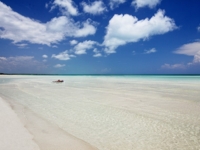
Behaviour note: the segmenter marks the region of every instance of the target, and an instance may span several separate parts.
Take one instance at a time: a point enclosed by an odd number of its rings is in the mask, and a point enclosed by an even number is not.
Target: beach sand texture
[[[35,149],[47,150],[56,149],[62,150],[67,149],[88,149],[111,150],[173,150],[177,149],[186,150],[200,150],[200,81],[199,77],[194,79],[186,78],[182,79],[157,78],[147,78],[96,76],[59,76],[21,76],[0,76],[0,95],[10,106],[9,112],[12,111],[18,119],[27,135],[23,134],[19,137],[27,139],[26,144]],[[65,83],[53,83],[51,82],[58,79],[63,79]],[[18,133],[17,129],[13,128],[13,133]],[[3,144],[0,141],[0,150]],[[2,109],[2,115],[6,111]],[[7,140],[11,139],[8,135]],[[4,106],[3,103],[0,107]]]

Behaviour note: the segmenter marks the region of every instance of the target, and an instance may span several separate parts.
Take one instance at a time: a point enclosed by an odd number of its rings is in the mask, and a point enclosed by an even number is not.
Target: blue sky
[[[200,4],[200,0],[109,0],[105,1],[99,0],[89,0],[85,1],[71,0],[42,0],[38,1],[26,0],[0,0],[0,72],[9,73],[35,73],[58,74],[169,74],[200,74],[200,66]]]

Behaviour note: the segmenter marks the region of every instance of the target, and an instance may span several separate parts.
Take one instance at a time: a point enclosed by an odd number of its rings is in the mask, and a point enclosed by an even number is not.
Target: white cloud
[[[101,57],[102,55],[98,49],[97,51],[96,47],[93,51],[94,53],[93,57]]]
[[[66,51],[59,53],[58,55],[54,54],[53,53],[52,58],[53,58],[61,60],[68,60],[72,57],[76,57],[74,55],[68,54],[68,53],[67,49]]]
[[[52,39],[50,38],[49,40],[46,36],[45,38],[45,25],[29,18],[27,18],[15,12],[9,7],[0,2],[0,27],[4,28],[2,29],[4,30],[0,30],[0,37],[4,39],[9,39],[14,41],[14,43],[20,42],[21,41],[28,40],[32,43],[36,43],[45,44],[49,45],[49,41],[50,43]]]
[[[88,20],[84,22],[80,25],[79,24],[79,29],[74,31],[75,33],[74,32],[74,37],[85,37],[89,35],[92,35],[96,33],[96,28],[92,24],[90,19],[88,19]]]
[[[0,61],[6,61],[8,59],[5,57],[0,57]]]
[[[73,49],[69,50],[69,51],[67,50],[56,55],[57,54],[53,54],[52,57],[53,58],[61,60],[68,60],[73,57],[77,57],[71,53],[73,53],[77,55],[80,55],[88,53],[86,51],[94,48],[95,45],[99,45],[100,44],[94,41],[88,40],[87,41],[81,42],[75,45]],[[96,55],[93,57],[100,57],[101,54],[100,53],[97,49],[94,49],[93,51]]]
[[[157,50],[154,48],[153,48],[149,50],[145,50],[144,53],[145,54],[155,53]]]
[[[18,46],[20,48],[26,48],[27,46],[27,44],[21,43],[14,43],[14,45]]]
[[[109,24],[107,27],[107,32],[104,38],[104,40],[103,44],[106,48],[105,47],[105,52],[109,54],[110,53],[115,53],[115,49],[119,46],[124,45],[131,42],[136,42],[142,39],[144,40],[154,35],[164,34],[177,28],[174,22],[174,20],[166,16],[164,16],[164,11],[160,10],[154,15],[154,16],[149,19],[148,18],[141,20],[139,20],[135,17],[127,14],[123,15],[114,15],[109,22]]]
[[[75,40],[71,40],[70,43],[70,45],[75,45],[79,42]]]
[[[56,45],[52,45],[52,48],[58,48],[58,46]]]
[[[31,43],[42,44],[50,46],[51,44],[60,42],[61,41],[67,37],[84,37],[90,35],[95,34],[96,30],[96,29],[92,23],[92,21],[88,20],[82,23],[78,22],[78,23],[74,22],[74,20],[65,16],[57,17],[53,18],[53,19],[46,23],[42,23],[38,21],[23,16],[13,11],[12,9],[1,2],[0,3],[0,38],[13,40],[13,43],[18,43],[23,41],[27,41]]]
[[[68,18],[64,16],[59,17],[58,18],[56,17],[54,18],[50,21],[46,23],[47,31],[49,31],[55,33],[61,33],[59,32],[64,31],[63,33],[65,32],[70,35],[73,35],[73,33],[72,33],[75,27],[74,26],[73,28],[74,24],[73,20],[71,20]],[[70,30],[66,29],[66,27],[68,27],[73,30]]]
[[[44,58],[48,58],[48,56],[44,54],[42,57]]]
[[[65,36],[74,37],[86,37],[86,36],[95,34],[96,30],[96,28],[91,24],[93,24],[91,20],[89,19],[84,22],[80,23],[76,23],[71,19],[64,16],[60,16],[62,17],[54,18],[51,21],[46,24],[47,28],[47,31],[54,33],[54,37],[57,34],[62,37],[62,40]]]
[[[109,4],[111,9],[113,9],[117,7],[121,4],[125,3],[127,1],[125,0],[110,0]]]
[[[166,69],[185,69],[187,67],[183,64],[174,64],[172,65],[168,64],[164,64],[164,66],[163,64],[161,68]]]
[[[200,26],[198,26],[197,29],[200,33]]]
[[[164,64],[162,67],[162,68],[167,69],[185,69],[191,67],[191,66],[196,64],[200,64],[200,41],[195,42],[186,44],[185,44],[180,47],[176,50],[175,49],[174,53],[179,54],[187,55],[188,56],[192,56],[194,57],[192,61],[184,65],[185,64],[174,64],[172,65],[168,64]]]
[[[3,72],[18,73],[22,73],[31,72],[31,73],[39,71],[43,71],[46,67],[44,64],[36,60],[35,60],[33,56],[17,56],[15,57],[0,57],[0,71]]]
[[[92,56],[94,57],[101,57],[103,55],[101,53],[97,53]]]
[[[94,1],[93,3],[89,4],[89,5],[84,2],[81,3],[81,4],[83,7],[83,9],[85,13],[89,13],[94,15],[98,15],[104,13],[106,11],[107,11],[105,6],[103,2],[101,1]]]
[[[65,64],[57,64],[53,66],[56,68],[60,68],[65,67]]]
[[[198,41],[196,42],[185,44],[179,48],[175,51],[173,52],[177,54],[182,54],[190,56],[193,56],[199,52],[200,52],[200,42]]]
[[[75,5],[72,0],[54,0],[53,5],[51,8],[51,10],[55,8],[55,7],[59,7],[60,11],[65,15],[70,15],[68,14],[75,16],[76,16],[78,15],[78,11]]]
[[[49,4],[47,2],[45,5],[45,8],[48,8],[49,6]]]
[[[197,63],[200,63],[200,41],[195,42],[186,44],[185,44],[179,48],[175,51],[174,52],[174,53],[179,54],[187,55],[190,56],[194,56],[193,62],[187,63],[190,65]]]
[[[140,8],[145,7],[153,8],[161,2],[161,0],[133,0],[132,5],[135,6],[136,9]]]
[[[15,57],[9,57],[8,59],[11,61],[15,61],[18,62],[16,61],[21,62],[26,61],[33,60],[34,56],[17,56]]]
[[[200,63],[200,51],[194,55],[193,63]]]
[[[56,55],[57,54],[53,54],[52,57],[53,58],[61,60],[68,60],[73,57],[77,57],[71,53],[73,53],[77,55],[87,54],[86,53],[86,51],[94,48],[95,45],[99,45],[100,44],[94,41],[88,40],[87,41],[81,42],[75,45],[73,49],[69,50],[69,51],[67,50]],[[96,53],[97,53],[97,51],[95,51]],[[98,50],[98,54],[99,52]]]
[[[86,54],[86,50],[88,50],[94,48],[94,45],[97,45],[98,43],[94,41],[89,40],[87,41],[81,42],[77,44],[74,48],[74,53],[79,55],[84,54]]]

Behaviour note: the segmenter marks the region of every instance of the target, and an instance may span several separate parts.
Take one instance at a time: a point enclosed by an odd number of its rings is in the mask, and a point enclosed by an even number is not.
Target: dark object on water
[[[61,83],[65,81],[63,80],[56,80],[58,81],[52,81],[56,83]]]

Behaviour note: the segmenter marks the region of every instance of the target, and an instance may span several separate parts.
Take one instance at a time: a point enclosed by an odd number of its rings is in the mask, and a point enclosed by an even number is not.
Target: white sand
[[[11,102],[11,104],[12,107],[18,115],[18,116],[26,129],[30,132],[34,138],[34,140],[38,145],[40,149],[41,150],[58,150],[56,149],[63,150],[92,150],[96,149],[85,142],[71,135],[64,131],[54,124],[51,123],[42,118],[27,108],[15,102]]]
[[[20,78],[14,81],[0,85],[0,94],[9,100],[15,110],[25,126],[34,137],[34,140],[40,148],[46,150],[49,145],[54,145],[56,149],[60,149],[54,137],[60,137],[60,140],[65,139],[70,142],[72,146],[79,145],[78,148],[86,146],[86,149],[97,148],[101,150],[165,150],[173,149],[190,150],[200,150],[200,80],[168,80],[158,79],[152,80],[144,79],[97,77],[64,77],[60,78],[66,81],[61,84],[55,84],[50,82],[59,78],[55,77],[42,77],[12,76],[12,78]],[[22,114],[25,114],[25,120]],[[67,147],[71,147],[68,143]]]
[[[4,102],[2,98],[0,98],[0,149],[3,150],[39,150],[39,148],[37,144],[33,141],[33,137],[32,136],[23,125],[20,121],[19,119],[12,109],[8,106],[8,104]]]
[[[58,150],[56,149],[63,150],[91,150],[96,149],[83,141],[72,136],[62,130],[56,126],[51,124],[38,116],[32,112],[33,111],[28,110],[21,105],[12,102],[12,108],[14,108],[15,112],[14,112],[8,104],[7,105],[1,97],[0,100],[0,119],[1,117],[0,128],[1,133],[0,136],[0,149],[3,150]],[[14,113],[17,112],[18,116]]]

